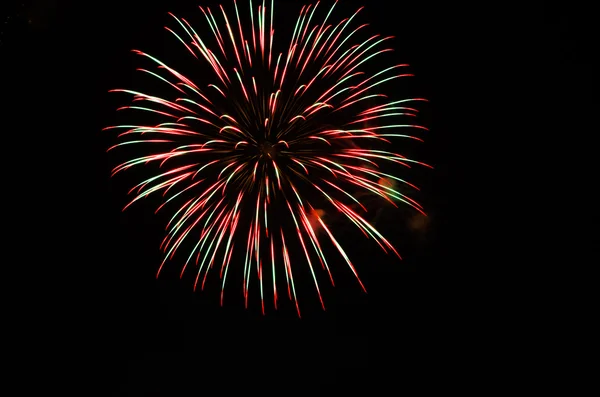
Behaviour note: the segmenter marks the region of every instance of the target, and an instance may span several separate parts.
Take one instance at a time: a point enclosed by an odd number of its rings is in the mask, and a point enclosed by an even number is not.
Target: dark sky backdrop
[[[45,162],[31,171],[37,181],[28,201],[43,213],[31,235],[30,255],[41,254],[38,276],[53,299],[40,299],[42,329],[50,343],[63,343],[60,349],[78,369],[62,376],[85,395],[144,396],[209,395],[231,391],[285,395],[307,390],[313,395],[353,395],[358,389],[370,395],[398,393],[414,385],[425,390],[467,382],[468,375],[452,370],[460,359],[463,340],[478,333],[477,317],[486,307],[465,311],[465,305],[474,301],[472,284],[462,273],[473,260],[477,231],[470,229],[470,198],[463,191],[465,170],[474,166],[465,159],[478,148],[468,146],[483,139],[469,128],[470,91],[479,84],[468,77],[481,76],[482,59],[498,41],[487,24],[497,27],[497,10],[445,2],[417,1],[408,2],[368,1],[365,16],[379,33],[396,36],[397,60],[411,64],[416,77],[411,87],[432,102],[426,107],[424,123],[431,128],[418,158],[435,166],[437,170],[419,174],[417,182],[423,189],[422,199],[433,218],[422,238],[416,233],[397,234],[404,262],[376,261],[361,268],[370,294],[365,295],[351,282],[326,295],[329,310],[322,314],[315,302],[307,303],[300,321],[291,309],[264,317],[255,310],[244,311],[236,301],[222,309],[204,294],[191,292],[191,285],[171,277],[154,280],[164,219],[152,216],[153,208],[145,208],[143,203],[122,214],[127,186],[136,179],[109,180],[109,172],[115,160],[104,153],[111,140],[99,130],[115,121],[114,108],[121,103],[106,92],[112,88],[133,88],[131,74],[140,61],[129,52],[133,47],[153,54],[181,50],[179,44],[162,28],[168,21],[167,10],[199,20],[195,5],[215,2],[112,0],[100,2],[39,1],[9,2],[0,37],[3,55],[9,55],[11,104],[19,116],[19,127],[31,132],[16,136],[20,149],[35,145]],[[577,39],[583,34],[566,14],[553,10],[540,37],[553,38],[563,63],[587,73],[591,60],[576,56]],[[299,10],[303,2],[286,1],[276,9]],[[364,2],[345,0],[350,11]]]

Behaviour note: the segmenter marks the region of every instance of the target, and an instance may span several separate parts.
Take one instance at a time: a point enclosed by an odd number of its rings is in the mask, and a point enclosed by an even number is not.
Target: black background
[[[579,17],[581,10],[545,6],[529,11],[451,3],[370,1],[363,16],[382,34],[396,36],[397,58],[411,65],[420,95],[430,100],[424,121],[430,129],[420,158],[436,168],[422,176],[423,201],[433,218],[424,240],[409,240],[399,247],[405,261],[376,263],[366,274],[368,296],[349,285],[328,296],[328,312],[308,306],[301,321],[292,310],[264,316],[235,304],[222,308],[176,278],[154,279],[163,224],[143,205],[122,214],[127,183],[108,178],[115,161],[104,152],[112,140],[99,130],[114,122],[115,99],[106,92],[111,88],[128,87],[138,61],[129,51],[135,48],[157,53],[178,45],[161,26],[170,23],[166,11],[200,17],[191,2],[130,1],[74,2],[56,0],[8,3],[1,38],[2,54],[9,69],[5,76],[7,112],[15,142],[8,161],[28,175],[11,182],[26,208],[16,229],[25,242],[18,255],[40,285],[40,297],[26,289],[25,298],[35,306],[36,320],[31,335],[58,352],[46,357],[53,367],[67,368],[53,379],[80,390],[82,395],[159,396],[242,393],[336,395],[399,393],[415,386],[423,392],[475,384],[472,377],[486,378],[486,370],[478,364],[494,344],[487,334],[492,306],[482,302],[495,282],[489,276],[478,277],[491,267],[500,274],[503,264],[495,252],[481,249],[503,231],[501,225],[484,237],[476,224],[494,217],[467,176],[484,173],[477,161],[483,150],[492,155],[478,112],[496,105],[483,91],[495,89],[505,82],[512,65],[542,78],[573,70],[572,80],[554,79],[553,94],[569,94],[590,95],[587,77],[591,74],[591,58],[581,49],[589,44],[588,25]],[[303,2],[285,1],[282,9],[299,10]],[[512,85],[522,90],[534,83],[516,78]],[[364,4],[345,0],[350,10]]]

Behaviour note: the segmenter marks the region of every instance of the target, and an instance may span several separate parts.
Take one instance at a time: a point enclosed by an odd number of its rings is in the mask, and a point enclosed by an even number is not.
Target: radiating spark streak
[[[165,26],[165,29],[172,33],[188,50],[196,59],[198,59],[197,55],[194,52],[187,44],[182,38],[169,28]],[[169,13],[180,25],[192,39],[194,39],[193,38],[192,34],[188,31],[187,27],[174,15],[171,13]]]
[[[178,117],[166,112],[162,112],[154,109],[136,106],[124,106],[119,108],[118,107],[117,111],[129,109],[133,109],[151,112],[154,113],[173,118],[177,118]]]

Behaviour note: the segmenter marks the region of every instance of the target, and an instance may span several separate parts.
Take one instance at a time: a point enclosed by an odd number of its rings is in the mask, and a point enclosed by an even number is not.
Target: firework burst
[[[157,70],[139,69],[157,79],[173,94],[169,99],[131,90],[111,90],[133,95],[132,105],[119,108],[149,113],[161,118],[159,123],[120,125],[106,128],[123,130],[118,136],[122,141],[108,150],[128,145],[138,147],[144,154],[124,162],[113,170],[113,175],[132,167],[156,165],[156,172],[131,190],[136,196],[125,208],[148,195],[161,192],[164,200],[158,209],[171,208],[173,213],[162,247],[166,256],[158,270],[157,277],[165,262],[181,252],[183,275],[186,270],[196,273],[194,287],[204,288],[208,273],[219,273],[222,305],[228,277],[234,267],[244,274],[241,289],[247,307],[249,292],[254,287],[260,295],[263,314],[267,295],[276,309],[282,291],[293,301],[300,316],[294,276],[300,266],[306,265],[323,309],[319,273],[330,283],[334,281],[325,251],[335,249],[363,290],[364,286],[343,246],[324,220],[324,214],[330,211],[340,214],[385,251],[400,256],[394,247],[366,219],[358,191],[367,192],[393,204],[402,203],[424,212],[418,202],[399,192],[398,185],[415,186],[397,176],[396,167],[429,166],[396,153],[392,141],[402,139],[422,140],[408,132],[427,128],[403,120],[414,119],[418,110],[411,104],[426,100],[419,98],[391,100],[379,90],[392,80],[410,76],[404,64],[390,66],[373,73],[366,71],[387,51],[391,37],[366,34],[368,25],[354,23],[361,9],[349,17],[337,22],[330,22],[336,3],[323,13],[325,18],[319,23],[314,22],[320,12],[318,3],[302,7],[289,43],[276,50],[273,1],[254,5],[250,1],[248,14],[243,18],[235,1],[230,14],[221,6],[216,10],[198,7],[208,26],[208,34],[200,35],[187,20],[173,15],[174,28],[166,27],[194,62],[203,67],[196,75],[185,75],[143,51],[133,51],[150,60]]]

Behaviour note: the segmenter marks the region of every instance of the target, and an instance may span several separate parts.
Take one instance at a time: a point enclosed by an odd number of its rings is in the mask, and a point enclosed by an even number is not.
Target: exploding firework
[[[166,255],[157,272],[176,254],[181,255],[182,270],[195,272],[194,289],[204,287],[209,272],[219,275],[221,305],[229,274],[236,271],[243,275],[240,287],[247,308],[249,291],[255,289],[260,296],[263,314],[267,295],[276,309],[282,291],[293,302],[300,316],[295,276],[301,267],[306,268],[324,309],[320,281],[334,282],[329,251],[339,253],[339,261],[352,272],[361,288],[365,289],[353,264],[327,221],[326,214],[337,213],[378,244],[385,252],[400,256],[391,243],[366,219],[361,191],[393,204],[405,204],[422,213],[421,205],[398,189],[399,184],[418,189],[400,176],[397,168],[407,169],[416,164],[430,167],[396,152],[393,140],[422,140],[408,132],[427,129],[405,120],[415,119],[417,111],[412,103],[418,103],[422,98],[390,99],[380,90],[390,81],[409,76],[406,63],[369,71],[390,48],[386,47],[392,37],[365,34],[369,25],[354,23],[361,10],[338,22],[330,22],[336,3],[331,6],[320,23],[314,23],[320,4],[302,6],[290,40],[280,49],[275,39],[273,2],[254,5],[250,1],[248,15],[242,17],[235,1],[232,12],[199,7],[209,29],[202,36],[186,19],[173,16],[175,29],[167,28],[194,62],[205,68],[193,75],[185,75],[143,51],[133,51],[150,60],[157,70],[139,69],[164,85],[173,94],[168,98],[125,89],[111,90],[133,95],[133,104],[121,108],[160,118],[158,123],[119,125],[107,129],[121,129],[120,142],[108,150],[131,144],[144,152],[114,168],[113,175],[138,165],[153,170],[152,176],[130,190],[135,196],[125,208],[148,195],[161,192],[164,199],[157,211],[169,207],[173,214],[161,247]]]

